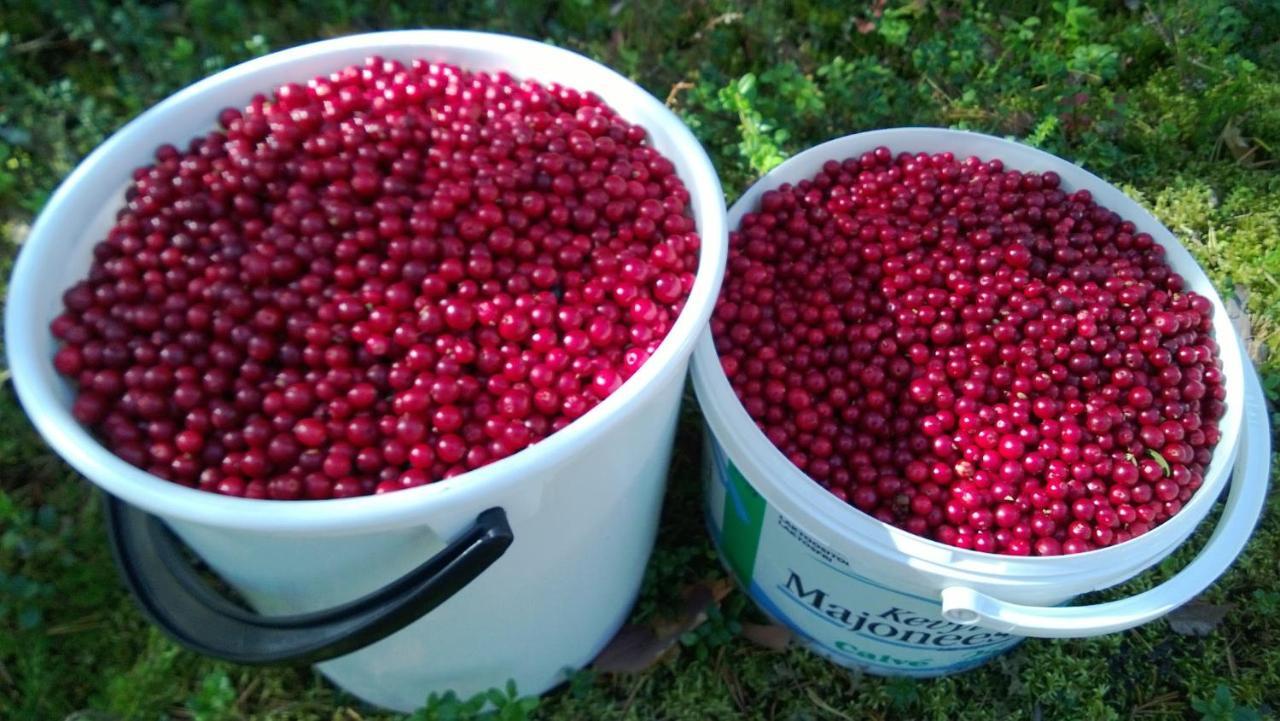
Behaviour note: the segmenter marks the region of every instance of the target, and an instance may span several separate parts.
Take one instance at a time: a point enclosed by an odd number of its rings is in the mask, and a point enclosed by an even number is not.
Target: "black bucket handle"
[[[111,550],[122,579],[146,617],[180,645],[201,654],[241,664],[314,663],[351,653],[393,634],[448,600],[498,560],[514,540],[503,509],[495,506],[479,514],[474,524],[429,560],[377,591],[327,610],[287,616],[263,616],[242,609],[211,589],[183,556],[180,542],[160,519],[104,493],[105,516]]]

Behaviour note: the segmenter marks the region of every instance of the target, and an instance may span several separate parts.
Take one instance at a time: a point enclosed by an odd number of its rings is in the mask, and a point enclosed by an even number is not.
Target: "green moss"
[[[303,4],[248,0],[197,0],[187,3],[17,0],[0,5],[0,275],[7,276],[24,228],[55,186],[99,141],[157,100],[199,77],[257,55],[312,39],[374,29],[429,26],[483,28],[550,40],[609,63],[669,103],[694,130],[717,164],[728,198],[736,197],[764,170],[814,143],[857,130],[897,125],[944,125],[1012,136],[1070,158],[1122,185],[1176,233],[1223,292],[1246,296],[1254,338],[1280,348],[1280,13],[1274,1],[1109,3],[1055,0],[968,4],[902,0],[851,9],[824,2],[688,3],[528,0],[414,3],[391,0],[324,0]],[[531,709],[514,702],[501,705],[506,718],[583,719],[872,719],[987,720],[1247,718],[1250,710],[1274,714],[1280,699],[1280,503],[1274,495],[1248,549],[1205,597],[1234,607],[1208,638],[1179,637],[1163,622],[1094,640],[1028,641],[991,664],[960,676],[926,681],[890,680],[850,673],[801,650],[776,655],[729,636],[738,620],[761,620],[736,596],[713,622],[678,646],[673,658],[636,677],[581,675]],[[178,649],[145,624],[115,580],[90,488],[51,454],[26,422],[9,385],[0,391],[0,718],[17,721],[60,719],[247,719],[278,721],[398,718],[364,708],[306,668],[251,669],[212,662]],[[673,612],[684,586],[723,574],[701,526],[697,413],[690,401],[683,423],[659,540],[632,620],[644,622]],[[1106,600],[1149,588],[1187,563],[1208,534],[1204,531],[1150,574],[1081,601]],[[1280,401],[1280,356],[1271,355],[1261,369],[1272,400]],[[436,701],[419,718],[469,713],[466,701]]]

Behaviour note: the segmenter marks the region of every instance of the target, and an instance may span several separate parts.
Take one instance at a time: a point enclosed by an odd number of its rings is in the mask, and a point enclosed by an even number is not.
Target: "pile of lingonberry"
[[[731,235],[728,274],[711,323],[717,350],[737,396],[767,437],[797,466],[836,496],[886,523],[961,548],[1014,555],[1080,553],[1137,537],[1174,515],[1199,487],[1219,435],[1225,395],[1208,299],[1186,290],[1152,237],[1093,201],[1089,191],[1064,192],[1058,174],[1006,171],[999,160],[957,159],[951,154],[894,154],[882,147],[856,158],[827,162],[815,178],[767,192]]]
[[[221,129],[193,139],[185,151],[163,145],[151,165],[135,171],[116,224],[96,249],[90,274],[64,294],[65,311],[51,325],[62,346],[53,360],[57,370],[78,383],[73,416],[95,429],[111,450],[128,462],[179,484],[248,498],[321,499],[399,490],[450,477],[512,454],[569,424],[615,390],[651,356],[680,312],[694,279],[700,242],[686,208],[690,197],[670,162],[646,143],[646,130],[621,118],[596,96],[569,88],[422,61],[407,64],[375,58],[303,85],[289,84],[218,116]]]

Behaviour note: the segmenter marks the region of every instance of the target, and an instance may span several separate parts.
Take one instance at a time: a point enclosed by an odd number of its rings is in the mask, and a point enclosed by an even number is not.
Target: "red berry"
[[[298,441],[304,445],[310,447],[318,447],[324,444],[327,438],[324,424],[320,420],[312,418],[307,418],[299,421],[294,425],[293,432]]]

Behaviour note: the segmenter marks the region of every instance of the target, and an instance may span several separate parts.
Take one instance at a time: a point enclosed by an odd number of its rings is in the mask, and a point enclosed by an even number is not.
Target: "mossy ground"
[[[1273,1],[959,3],[885,0],[848,7],[811,0],[756,2],[740,7],[723,0],[681,3],[483,0],[464,4],[383,0],[141,2],[12,0],[0,6],[0,272],[6,277],[29,222],[58,181],[101,139],[160,98],[192,81],[243,59],[307,40],[372,29],[433,26],[493,29],[552,41],[610,63],[668,102],[695,130],[717,163],[730,201],[761,173],[807,145],[848,132],[897,125],[943,125],[1008,135],[1072,159],[1124,186],[1156,213],[1198,257],[1223,292],[1245,296],[1255,340],[1280,348],[1280,5]],[[737,594],[671,658],[640,675],[611,677],[582,674],[538,705],[500,703],[503,718],[619,719],[1244,719],[1272,715],[1280,706],[1280,503],[1273,499],[1245,555],[1207,594],[1207,601],[1232,608],[1207,638],[1177,635],[1164,621],[1099,639],[1028,642],[982,669],[951,678],[917,682],[853,675],[801,651],[770,653],[734,636],[735,625],[754,616]],[[306,668],[250,669],[214,662],[178,649],[145,624],[116,583],[90,487],[57,459],[31,430],[7,382],[0,389],[0,720],[299,719],[390,719],[337,693]],[[684,586],[721,574],[700,523],[695,410],[690,402],[671,479],[662,533],[635,616],[640,620],[672,611]],[[1191,557],[1193,542],[1154,572],[1097,598],[1112,597],[1149,587]],[[465,718],[474,705],[447,699],[421,711],[418,718]],[[1280,394],[1280,360],[1272,356],[1260,366],[1273,403]]]

